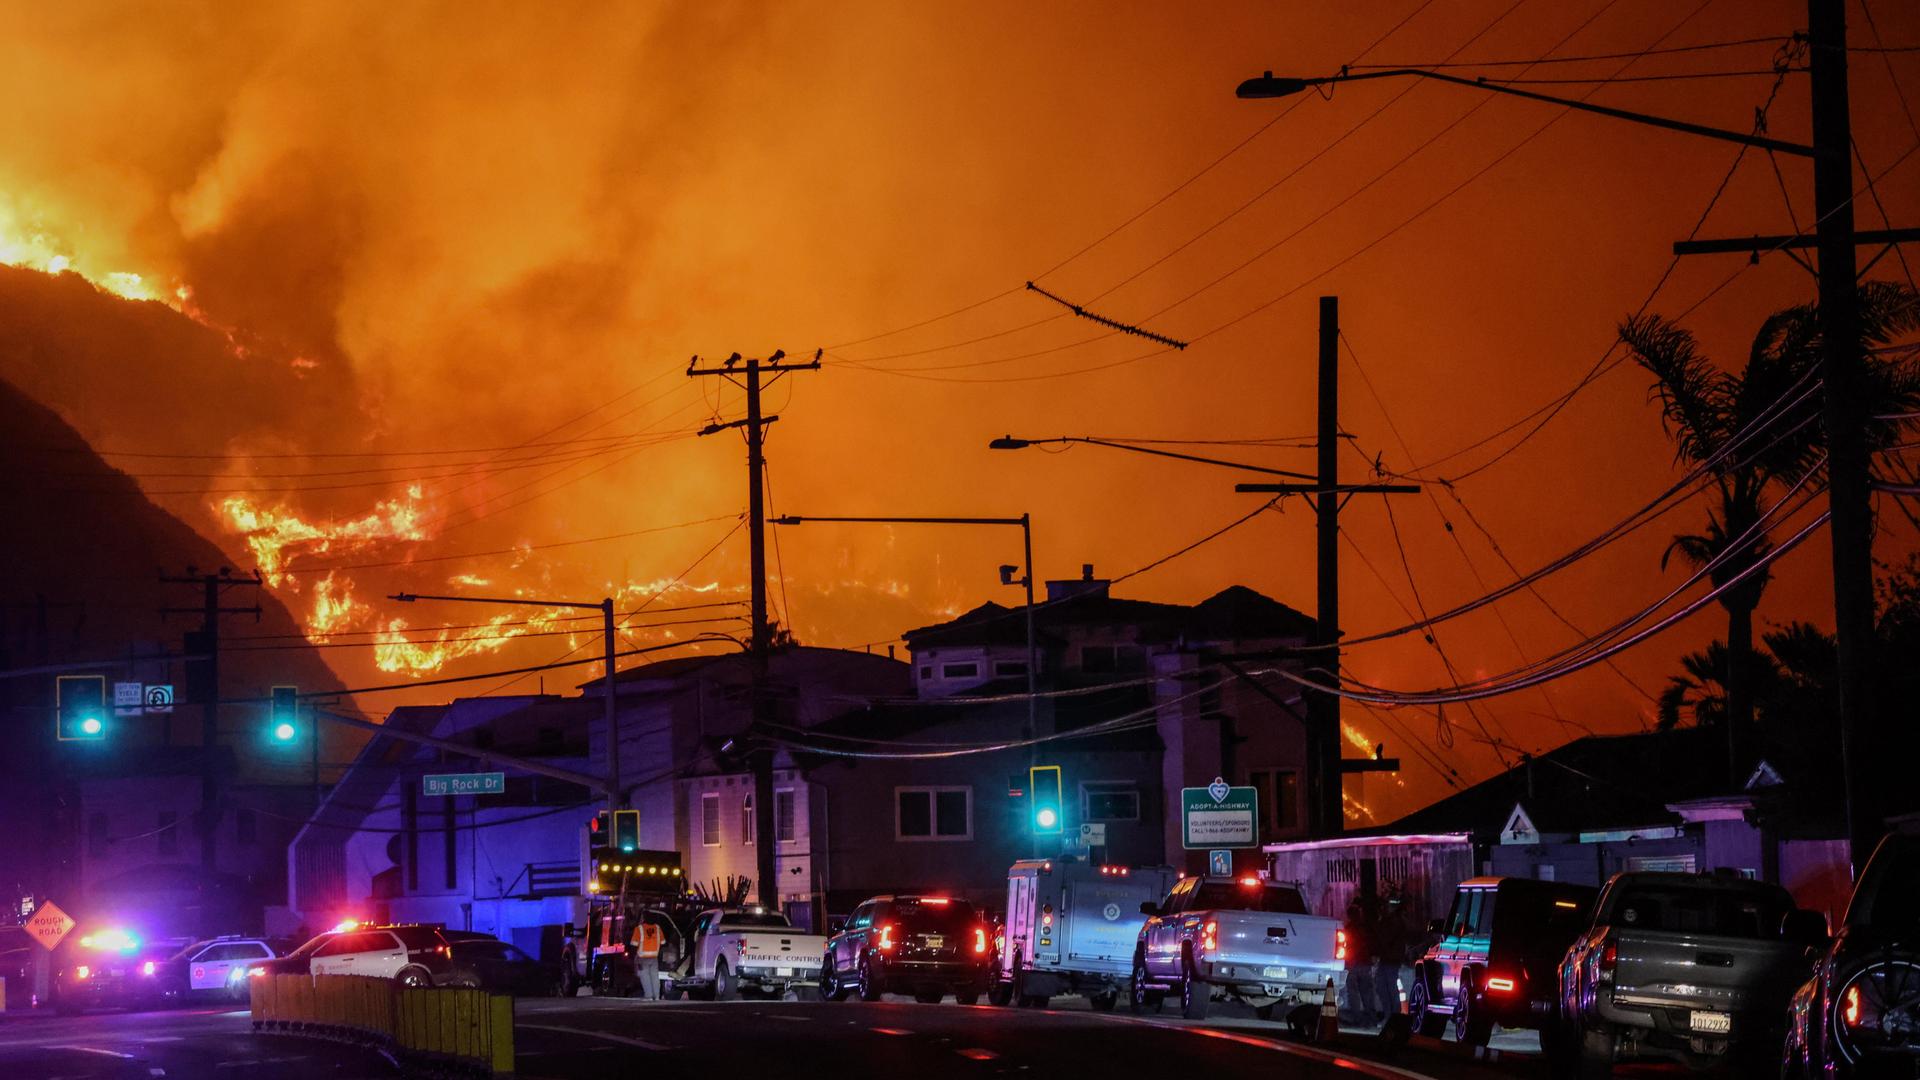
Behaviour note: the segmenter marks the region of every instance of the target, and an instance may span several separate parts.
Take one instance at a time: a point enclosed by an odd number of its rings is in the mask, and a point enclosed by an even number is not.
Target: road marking
[[[592,1030],[553,1025],[516,1023],[515,1028],[548,1031],[598,1039],[653,1051],[665,1051],[675,1049],[670,1046],[641,1039]]]
[[[910,1030],[887,1027],[882,1027],[876,1026],[869,1029],[874,1032],[887,1035],[898,1036],[904,1036],[913,1034]]]
[[[156,1067],[149,1067],[149,1076],[156,1078],[163,1078],[167,1075],[164,1069]]]
[[[1311,1059],[1381,1080],[1432,1080],[1427,1074],[1355,1058],[1327,1050],[1286,1042],[1279,1042],[1254,1036],[1202,1027],[1167,1024],[1146,1019],[1100,1014],[1094,1014],[1097,1018],[1111,1022],[1156,1027],[1239,1043],[1253,1047]]]
[[[139,1041],[156,1043],[163,1042],[176,1042],[183,1041],[183,1037],[179,1036],[163,1036],[148,1036],[144,1037]]]
[[[135,1055],[99,1048],[74,1045],[57,1045],[49,1047],[49,1049],[81,1052],[127,1060],[133,1059]]]
[[[955,1051],[961,1056],[974,1060],[983,1061],[994,1060],[999,1056],[996,1052],[982,1048],[968,1048]]]

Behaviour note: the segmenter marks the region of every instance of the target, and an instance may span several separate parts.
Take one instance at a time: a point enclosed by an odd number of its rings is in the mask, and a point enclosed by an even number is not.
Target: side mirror
[[[847,917],[830,917],[828,920],[828,932],[830,935],[839,933],[845,929],[848,921]]]
[[[1159,905],[1152,901],[1143,901],[1140,906],[1140,910],[1141,914],[1151,917],[1157,917],[1162,913]]]
[[[1785,916],[1782,931],[1783,939],[1814,949],[1825,948],[1829,941],[1827,922],[1823,913],[1802,909],[1796,909]]]
[[[1429,922],[1427,929],[1429,934],[1437,936],[1445,936],[1446,932],[1446,927],[1444,919],[1434,919]]]

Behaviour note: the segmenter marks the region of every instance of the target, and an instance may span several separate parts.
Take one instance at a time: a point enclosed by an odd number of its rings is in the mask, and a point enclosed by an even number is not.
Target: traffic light
[[[631,853],[638,850],[640,839],[640,818],[639,811],[634,809],[624,809],[613,812],[613,846],[623,853]]]
[[[275,744],[288,744],[293,742],[298,733],[297,719],[298,715],[297,686],[273,686],[271,690],[271,702],[269,724],[269,736]]]
[[[1062,771],[1060,765],[1033,766],[1029,771],[1029,783],[1032,831],[1037,835],[1058,835],[1064,833],[1064,807],[1062,797]]]
[[[58,676],[56,684],[56,738],[60,741],[101,741],[106,736],[107,706],[104,676]]]

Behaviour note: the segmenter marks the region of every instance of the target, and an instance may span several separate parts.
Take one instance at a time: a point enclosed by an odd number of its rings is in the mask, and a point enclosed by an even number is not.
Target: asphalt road
[[[1547,1074],[1536,1057],[1508,1052],[1498,1061],[1475,1061],[1461,1047],[1422,1040],[1397,1053],[1350,1031],[1331,1049],[1293,1042],[1280,1025],[1260,1022],[1231,1005],[1207,1023],[1089,1011],[1075,1000],[1067,1008],[1042,1010],[919,1004],[892,996],[883,1002],[644,1002],[620,999],[524,999],[516,1003],[517,1073],[524,1080],[597,1080],[626,1075],[837,1077],[912,1080],[1014,1076],[1117,1077],[1160,1075],[1274,1076],[1307,1080],[1530,1080]],[[12,1015],[0,1021],[0,1076],[8,1080],[154,1080],[165,1077],[216,1080],[352,1080],[400,1076],[386,1059],[373,1051],[302,1037],[254,1034],[246,1011],[193,1009],[74,1017]]]

